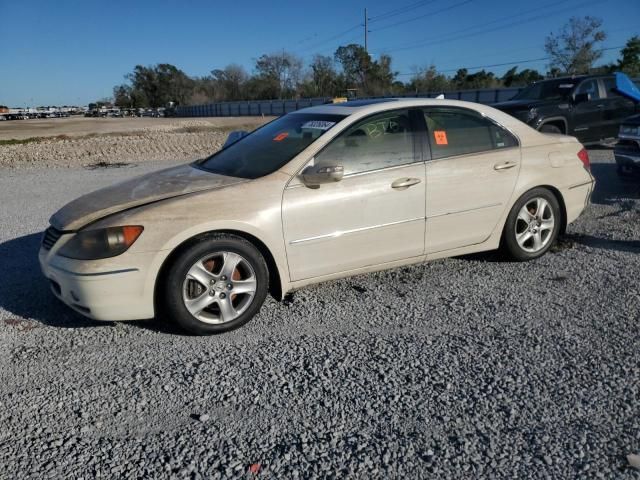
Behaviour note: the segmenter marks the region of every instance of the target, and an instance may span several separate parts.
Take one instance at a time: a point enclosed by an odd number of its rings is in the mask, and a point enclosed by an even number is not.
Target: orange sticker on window
[[[446,136],[446,131],[439,130],[435,130],[437,131],[434,131],[434,137],[437,145],[448,145],[447,134]]]
[[[284,132],[279,134],[275,137],[274,137],[273,141],[275,141],[279,142],[287,138],[290,135],[286,132]]]

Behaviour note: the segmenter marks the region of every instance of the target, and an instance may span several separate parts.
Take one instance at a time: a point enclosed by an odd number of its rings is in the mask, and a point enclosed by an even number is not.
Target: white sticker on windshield
[[[559,88],[569,89],[574,87],[574,84],[561,84],[560,83]]]
[[[335,122],[326,121],[318,120],[312,120],[314,121],[309,121],[303,124],[301,128],[316,129],[323,130],[327,130],[334,126]]]

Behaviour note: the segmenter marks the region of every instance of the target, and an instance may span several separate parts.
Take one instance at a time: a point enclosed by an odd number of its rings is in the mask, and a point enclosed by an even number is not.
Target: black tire
[[[549,124],[545,125],[540,126],[540,132],[544,133],[563,134],[562,130],[560,128],[555,125]]]
[[[242,237],[228,234],[209,234],[199,239],[179,253],[164,272],[157,290],[158,316],[176,324],[186,331],[196,335],[209,335],[227,332],[238,328],[249,322],[260,309],[268,292],[269,275],[267,265],[262,255],[254,245]],[[231,252],[239,255],[249,263],[255,274],[256,286],[255,294],[246,308],[238,317],[228,322],[215,324],[205,322],[199,319],[188,310],[183,295],[187,273],[191,267],[204,257],[213,256],[221,252]],[[228,294],[231,302],[232,294]]]
[[[563,220],[562,214],[558,200],[552,192],[544,188],[534,188],[521,196],[513,206],[507,218],[503,232],[502,241],[502,249],[512,260],[519,261],[529,261],[540,257],[548,251],[556,240],[561,228]],[[522,221],[518,219],[519,214],[523,207],[537,198],[542,198],[547,201],[553,215],[554,224],[551,232],[543,247],[539,251],[532,252],[525,250],[518,242],[516,238],[516,222]]]

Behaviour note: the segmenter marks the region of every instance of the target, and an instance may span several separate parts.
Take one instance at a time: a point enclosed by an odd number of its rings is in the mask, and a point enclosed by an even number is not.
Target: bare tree
[[[549,66],[552,69],[559,69],[569,74],[575,74],[588,73],[596,61],[602,57],[602,50],[597,48],[597,45],[606,39],[606,33],[601,29],[603,20],[590,16],[581,17],[572,17],[558,33],[547,36],[545,42],[544,49],[551,59]]]

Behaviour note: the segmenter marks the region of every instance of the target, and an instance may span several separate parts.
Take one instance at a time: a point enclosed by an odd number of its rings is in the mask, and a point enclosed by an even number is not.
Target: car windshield
[[[557,80],[553,80],[537,82],[527,87],[512,98],[514,100],[560,100],[567,97],[576,83],[576,82],[566,79],[559,79]]]
[[[198,163],[199,167],[213,173],[243,178],[254,179],[267,175],[279,169],[345,117],[340,115],[294,113],[283,116],[254,131],[254,132]]]

